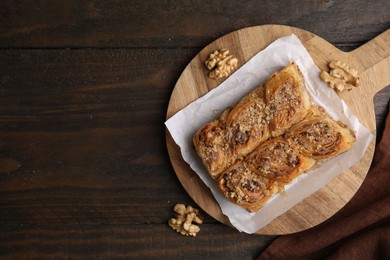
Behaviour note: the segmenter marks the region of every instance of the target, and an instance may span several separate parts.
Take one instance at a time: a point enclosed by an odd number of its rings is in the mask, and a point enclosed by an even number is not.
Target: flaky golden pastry
[[[318,160],[329,159],[351,148],[356,139],[354,133],[348,129],[345,125],[332,119],[325,111],[322,107],[313,106],[307,117],[302,121],[291,128],[285,136],[292,141],[298,148],[302,154],[311,158]]]
[[[257,174],[276,181],[281,184],[287,184],[302,173],[306,171],[314,165],[316,161],[301,154],[299,152],[288,140],[278,137],[279,138],[274,138],[267,141],[254,150],[245,160],[243,164]]]
[[[253,212],[259,210],[270,198],[287,184],[314,166],[319,161],[331,158],[351,148],[356,139],[353,132],[340,122],[333,120],[322,107],[311,105],[311,101],[307,92],[303,76],[296,64],[292,63],[279,71],[274,73],[267,81],[264,86],[260,86],[245,96],[235,105],[225,110],[219,118],[205,125],[194,135],[193,142],[196,150],[207,170],[213,178],[218,180],[218,186],[223,195],[232,202]]]
[[[259,210],[278,190],[278,186],[274,181],[257,174],[246,167],[244,164],[239,163],[234,165],[222,174],[218,182],[219,188],[224,196],[234,203],[247,209],[252,212]]]
[[[314,165],[316,161],[300,154],[298,150],[289,143],[288,140],[278,137],[269,140],[265,142],[248,155],[243,161],[238,162],[221,175],[219,182],[219,187],[224,196],[234,203],[243,207],[253,212],[258,210],[277,192],[279,188],[290,182],[299,175],[306,171]]]
[[[279,71],[274,73],[268,80],[265,85],[265,100],[268,105],[266,113],[269,113],[269,128],[272,136],[275,137],[282,134],[293,125],[302,120],[307,114],[311,104],[311,101],[306,89],[304,77],[298,67],[294,62]]]
[[[245,156],[252,151],[260,144],[269,138],[270,136],[266,119],[265,109],[266,105],[264,101],[264,88],[257,88],[246,96],[232,108],[226,117],[225,125],[227,126],[227,137],[233,150],[232,152],[239,158]]]
[[[232,151],[226,138],[226,128],[224,124],[219,120],[215,120],[200,128],[194,137],[193,142],[197,152],[207,170],[213,178],[217,177],[220,173],[228,167],[234,162],[235,158],[232,154]]]
[[[262,143],[272,136],[278,136],[282,134],[293,124],[303,119],[306,115],[310,101],[309,97],[306,91],[303,77],[296,63],[292,63],[280,71],[273,74],[264,86],[259,86],[240,100],[237,104],[227,110],[216,120],[203,126],[194,136],[193,141],[196,150],[207,170],[212,177],[217,179],[220,173],[227,169],[236,161],[240,160],[251,152]]]

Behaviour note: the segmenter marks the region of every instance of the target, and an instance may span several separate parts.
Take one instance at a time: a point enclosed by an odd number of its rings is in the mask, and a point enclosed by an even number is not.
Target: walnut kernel
[[[170,227],[179,233],[183,235],[190,236],[196,236],[196,235],[200,230],[199,226],[191,223],[194,222],[197,224],[202,224],[202,218],[199,214],[199,210],[195,209],[189,205],[185,206],[184,204],[176,204],[173,209],[174,213],[174,218],[169,219],[168,223]]]
[[[359,77],[357,71],[349,67],[344,63],[340,61],[332,61],[328,64],[331,72],[322,71],[320,74],[321,79],[325,82],[328,83],[331,88],[337,90],[341,92],[345,90],[350,90],[355,87],[358,87],[360,83]]]
[[[209,55],[208,59],[205,61],[205,65],[208,70],[210,70],[209,75],[209,77],[214,79],[218,79],[226,77],[237,67],[238,63],[238,59],[229,54],[229,50],[225,49],[221,49],[220,51],[215,51]]]

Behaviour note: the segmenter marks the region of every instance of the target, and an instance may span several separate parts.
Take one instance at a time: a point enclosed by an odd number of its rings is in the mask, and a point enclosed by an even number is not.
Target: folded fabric
[[[377,146],[372,164],[365,180],[355,195],[346,206],[328,220],[313,228],[297,233],[278,237],[258,258],[259,259],[363,259],[390,259],[390,111],[387,116],[385,127],[381,140]]]

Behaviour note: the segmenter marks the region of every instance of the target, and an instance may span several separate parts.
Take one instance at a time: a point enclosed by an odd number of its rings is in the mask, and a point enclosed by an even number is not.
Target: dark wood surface
[[[249,26],[265,24],[285,24],[311,31],[346,51],[356,48],[390,27],[390,3],[386,0],[377,1],[116,1],[0,1],[0,259],[140,258],[185,259],[254,259],[276,236],[246,235],[219,223],[205,214],[205,223],[201,225],[201,231],[196,238],[181,236],[168,227],[167,222],[176,203],[196,205],[181,186],[171,166],[165,144],[165,115],[170,95],[175,83],[188,62],[206,45],[226,33]],[[382,130],[390,95],[390,86],[376,95],[375,102],[379,137]]]

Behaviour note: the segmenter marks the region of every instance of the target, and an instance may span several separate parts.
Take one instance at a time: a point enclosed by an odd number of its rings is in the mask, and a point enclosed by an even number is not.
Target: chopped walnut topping
[[[225,173],[223,177],[225,182],[225,194],[227,197],[234,198],[239,202],[248,201],[253,199],[251,193],[262,193],[266,188],[266,183],[263,181],[261,181],[261,177],[254,174],[245,166],[241,166],[238,168],[234,169],[229,172]]]
[[[262,174],[267,177],[268,176],[278,177],[288,175],[292,169],[293,169],[298,165],[299,161],[299,157],[289,144],[284,142],[276,142],[268,145],[261,150],[258,150],[254,156],[248,157],[247,162],[257,173]]]
[[[327,123],[323,121],[314,122],[309,122],[303,126],[301,128],[300,132],[295,135],[291,140],[299,146],[301,150],[306,151],[314,156],[319,156],[333,153],[336,147],[340,140],[340,133],[336,131]]]
[[[296,82],[287,81],[283,85],[275,94],[268,93],[267,102],[267,106],[265,109],[266,118],[266,123],[269,124],[275,128],[282,127],[293,118],[296,113],[296,109],[299,108],[301,103],[302,103],[302,99],[296,88],[297,88]]]

